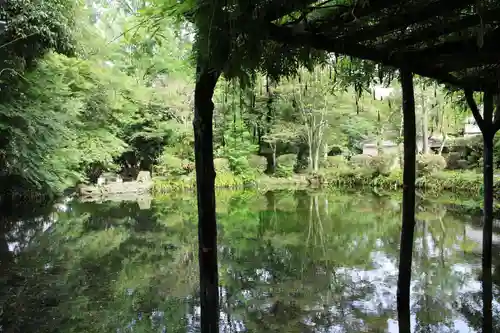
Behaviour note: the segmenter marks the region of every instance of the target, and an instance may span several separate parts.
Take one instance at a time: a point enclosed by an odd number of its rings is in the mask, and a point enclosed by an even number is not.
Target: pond
[[[219,255],[221,317],[221,332],[397,332],[396,295],[398,252],[400,232],[400,198],[384,197],[361,193],[288,191],[260,193],[249,191],[218,191]],[[173,194],[147,203],[128,202],[99,204],[71,202],[61,209],[38,217],[27,217],[9,226],[0,236],[0,265],[3,281],[0,297],[2,308],[1,324],[4,332],[197,332],[199,327],[196,200],[192,194]],[[479,332],[481,307],[480,266],[480,212],[460,205],[443,204],[438,199],[426,200],[418,201],[412,288],[412,322],[414,332]],[[499,269],[494,272],[494,299],[499,299],[498,285],[500,281]],[[495,300],[494,319],[500,309]]]

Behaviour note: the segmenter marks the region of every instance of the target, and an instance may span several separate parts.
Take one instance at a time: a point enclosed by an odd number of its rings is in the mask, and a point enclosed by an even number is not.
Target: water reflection
[[[221,332],[397,332],[396,311],[396,294],[398,247],[400,232],[400,200],[359,194],[290,192],[223,192],[218,193],[221,324]],[[199,332],[199,319],[196,211],[195,197],[178,194],[153,201],[148,210],[134,202],[98,204],[86,203],[70,203],[40,217],[23,218],[15,223],[5,223],[0,233],[0,266],[4,286],[0,292],[3,332]],[[420,201],[418,208],[412,288],[412,324],[414,332],[479,332],[481,321],[480,257],[477,253],[478,218],[462,207]],[[500,269],[495,269],[494,298],[499,300]],[[497,314],[500,306],[494,303]]]

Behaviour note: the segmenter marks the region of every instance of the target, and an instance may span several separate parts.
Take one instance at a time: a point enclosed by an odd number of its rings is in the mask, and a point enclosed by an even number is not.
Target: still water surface
[[[397,332],[396,295],[398,248],[400,232],[400,204],[398,198],[380,197],[367,194],[282,192],[222,191],[218,193],[221,332]],[[149,208],[134,202],[97,204],[72,202],[63,210],[35,218],[26,218],[11,224],[0,236],[0,270],[4,283],[0,294],[2,326],[4,332],[122,332],[197,332],[199,327],[196,209],[195,197],[190,194],[177,194],[153,201]],[[477,251],[480,220],[478,213],[459,205],[445,205],[434,200],[418,203],[412,291],[413,332],[479,332],[481,307],[480,256]],[[500,299],[498,291],[499,275],[494,273],[495,299]]]

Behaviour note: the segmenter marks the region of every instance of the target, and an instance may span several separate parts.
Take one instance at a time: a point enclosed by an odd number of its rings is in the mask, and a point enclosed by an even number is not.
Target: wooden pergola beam
[[[409,67],[416,74],[435,79],[441,82],[478,91],[488,90],[498,86],[490,74],[484,77],[464,69],[477,68],[485,64],[498,65],[496,54],[500,54],[500,49],[497,45],[500,37],[500,29],[493,25],[494,29],[490,31],[492,22],[500,21],[500,6],[492,2],[483,5],[478,14],[473,14],[475,2],[470,0],[423,0],[418,7],[412,1],[370,0],[369,4],[357,0],[353,6],[335,8],[333,18],[326,15],[306,24],[279,26],[268,22],[291,12],[314,8],[311,0],[301,0],[291,4],[281,4],[277,1],[269,2],[270,7],[266,9],[270,38],[285,44],[297,46],[305,46],[373,61],[391,67]],[[461,33],[480,23],[486,32],[484,36],[460,36]],[[408,25],[415,27],[415,31],[400,32],[406,36],[403,40],[397,39],[397,31]],[[450,40],[434,45],[439,37],[455,33],[457,36],[451,36]],[[410,6],[412,10],[404,9],[397,15],[401,3]],[[377,16],[385,18],[377,24],[369,25]],[[379,36],[387,36],[391,41],[375,41]],[[437,27],[433,21],[433,17],[443,22]],[[448,17],[454,18],[450,23],[444,20]],[[369,43],[361,43],[368,40],[374,41]],[[358,26],[365,26],[359,30]]]
[[[334,40],[325,36],[307,32],[308,31],[298,32],[290,27],[277,26],[271,23],[268,28],[268,37],[278,42],[290,45],[299,46],[309,46],[313,48],[330,52],[348,55],[362,59],[377,62],[383,65],[397,68],[406,67],[416,74],[435,79],[442,83],[450,84],[459,87],[466,87],[471,90],[480,91],[490,87],[474,80],[458,79],[446,71],[430,67],[426,61],[430,58],[424,59],[417,56],[409,56],[405,54],[391,52],[350,42],[345,40]]]
[[[314,0],[304,0],[296,1],[298,0],[290,1],[280,1],[274,0],[267,6],[263,8],[256,8],[257,16],[261,18],[264,22],[272,22],[291,13],[302,10],[308,7],[316,1]],[[244,13],[244,14],[248,16],[248,13]]]
[[[396,12],[385,18],[375,25],[370,27],[345,33],[341,38],[348,38],[360,42],[377,38],[381,36],[386,35],[398,29],[406,28],[410,25],[425,21],[433,17],[444,15],[443,16],[453,11],[463,8],[469,4],[470,0],[455,0],[449,2],[435,1],[427,6],[402,7],[398,8],[401,12]]]
[[[386,8],[396,5],[401,4],[404,0],[371,0],[369,6],[363,6],[363,1],[356,1],[354,6],[352,6],[339,10],[335,15],[317,19],[312,24],[316,32],[320,32],[324,33],[331,32],[333,27],[337,31],[347,27],[351,23],[356,22],[361,18],[374,14]]]
[[[422,50],[403,52],[404,55],[408,57],[429,58],[436,58],[443,54],[456,54],[458,55],[466,53],[473,54],[477,54],[481,52],[495,52],[500,50],[498,41],[500,37],[500,28],[495,28],[493,31],[487,32],[485,36],[482,38],[476,35],[465,39],[460,39],[456,41],[450,41],[428,47]],[[480,40],[482,39],[482,45],[480,45]]]
[[[437,69],[440,69],[449,72],[455,72],[464,70],[472,68],[480,67],[486,65],[495,65],[500,64],[500,52],[483,52],[474,54],[466,53],[460,55],[452,54],[441,56],[437,59],[434,60],[435,65],[433,66]]]
[[[472,68],[462,71],[463,76],[475,77],[476,80],[480,80],[486,82],[490,82],[489,86],[492,87],[488,90],[495,91],[499,91],[499,82],[498,78],[500,73],[500,69],[496,67],[492,66],[487,66],[487,65],[483,67]],[[456,76],[460,75],[459,71]]]
[[[489,11],[480,16],[476,14],[469,15],[463,18],[451,21],[447,21],[444,17],[441,24],[431,23],[427,27],[413,31],[407,37],[399,38],[397,37],[390,41],[386,41],[385,46],[391,49],[399,49],[411,46],[419,43],[423,40],[430,41],[435,40],[440,37],[446,35],[459,31],[462,31],[473,26],[477,26],[481,24],[481,22],[488,23],[496,22],[500,21],[500,8],[498,9]]]

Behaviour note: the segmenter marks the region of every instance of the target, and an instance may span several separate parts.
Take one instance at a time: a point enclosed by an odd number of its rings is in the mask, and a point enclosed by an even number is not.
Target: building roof
[[[500,1],[490,0],[329,0],[322,1],[299,0],[267,0],[253,7],[253,18],[267,25],[267,37],[290,46],[305,46],[374,61],[384,65],[410,70],[416,74],[434,79],[463,88],[479,91],[498,89],[500,71]]]

